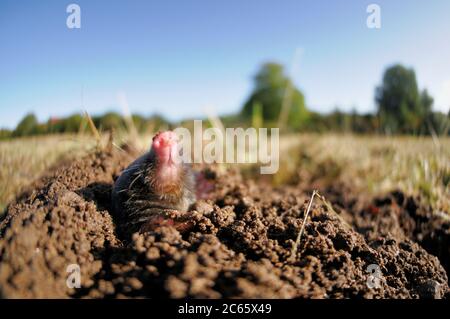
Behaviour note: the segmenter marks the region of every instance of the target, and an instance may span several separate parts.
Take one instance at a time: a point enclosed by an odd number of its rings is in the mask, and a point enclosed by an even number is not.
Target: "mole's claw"
[[[174,227],[181,233],[188,231],[193,228],[195,224],[191,221],[179,222],[175,221],[174,223]]]
[[[140,228],[140,233],[149,232],[147,231],[152,231],[160,227],[165,226],[173,227],[182,233],[187,231],[191,229],[195,225],[194,222],[189,220],[190,214],[186,213],[180,216],[180,212],[172,211],[173,212],[164,214],[159,215],[159,214],[152,217]]]
[[[142,233],[155,230],[156,229],[163,226],[173,226],[173,220],[168,218],[164,218],[164,216],[158,215],[150,218],[140,229],[140,233]]]

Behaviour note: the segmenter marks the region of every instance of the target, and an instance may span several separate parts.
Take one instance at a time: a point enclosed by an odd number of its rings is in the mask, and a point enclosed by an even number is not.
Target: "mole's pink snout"
[[[170,147],[178,144],[178,137],[175,132],[171,131],[166,131],[164,132],[157,133],[154,138],[153,136],[153,141],[152,146],[157,148]]]
[[[152,148],[156,153],[158,157],[160,163],[164,163],[177,164],[180,162],[179,153],[178,137],[176,133],[172,131],[164,131],[166,132],[161,132],[156,135],[153,139]]]

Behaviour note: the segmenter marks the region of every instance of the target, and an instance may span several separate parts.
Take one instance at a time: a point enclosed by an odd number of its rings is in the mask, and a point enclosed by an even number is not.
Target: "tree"
[[[0,129],[0,140],[4,139],[8,139],[9,138],[12,136],[12,132],[10,130],[6,129]]]
[[[161,130],[167,129],[170,125],[170,122],[166,119],[160,114],[154,114],[148,118],[147,123],[146,125],[156,131]]]
[[[53,117],[48,120],[47,125],[48,129],[48,133],[72,133],[77,132],[80,130],[82,122],[83,122],[83,116],[80,114],[73,114],[68,117],[64,118],[55,118]]]
[[[144,116],[137,114],[133,114],[131,117],[133,124],[135,127],[137,131],[141,133],[145,131],[145,127],[146,121]]]
[[[426,117],[431,112],[432,99],[428,94],[426,90],[419,94],[419,91],[414,70],[406,68],[401,65],[394,65],[385,71],[382,84],[376,90],[376,95],[375,99],[378,106],[378,111],[382,127],[385,131],[393,133],[410,133],[417,132],[423,124]]]
[[[278,121],[283,103],[283,99],[286,97],[287,89],[291,89],[288,108],[289,110],[287,123],[290,128],[299,128],[304,124],[308,116],[308,112],[305,106],[303,94],[296,88],[288,77],[284,73],[283,67],[279,64],[275,63],[265,63],[254,77],[255,86],[252,93],[241,111],[241,115],[250,120],[254,114],[254,106],[259,104],[262,109],[262,116],[265,123],[273,126]]]
[[[65,133],[71,132],[70,133],[74,132],[78,132],[80,129],[81,125],[83,121],[83,116],[80,114],[73,114],[65,119],[64,122],[63,129]]]
[[[424,114],[430,114],[432,111],[432,106],[434,102],[434,99],[429,95],[427,90],[425,89],[424,89],[421,94],[421,98],[420,96],[422,107]]]
[[[330,113],[327,117],[329,121],[329,122],[328,126],[330,130],[335,131],[346,132],[350,130],[351,126],[351,124],[352,116],[343,112],[337,107],[336,107],[334,111]],[[357,115],[356,112],[355,110],[355,114]]]
[[[108,131],[109,130],[118,130],[124,127],[125,125],[124,121],[121,115],[115,112],[108,112],[102,116],[93,118],[94,123],[96,127],[102,130]]]
[[[36,116],[32,113],[29,113],[20,121],[13,133],[13,136],[25,136],[35,134],[38,123]]]
[[[434,102],[434,99],[429,95],[427,90],[425,88],[420,95],[420,100],[423,114],[421,114],[422,118],[422,120],[420,126],[420,132],[426,134],[432,133],[430,131],[436,132],[437,127],[436,129],[435,124],[436,126],[437,122],[435,122],[435,117],[432,111],[432,106]]]

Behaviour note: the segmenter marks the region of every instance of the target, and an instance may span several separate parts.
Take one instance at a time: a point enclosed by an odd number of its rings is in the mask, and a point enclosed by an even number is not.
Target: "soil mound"
[[[119,235],[110,206],[111,189],[115,179],[136,154],[111,150],[93,154],[55,169],[35,185],[33,190],[23,195],[10,205],[0,224],[0,297],[27,298],[73,297],[77,298],[124,297],[186,297],[209,298],[230,297],[259,298],[440,298],[448,294],[448,277],[442,265],[449,266],[448,222],[435,217],[416,200],[395,192],[383,198],[364,201],[346,196],[352,190],[324,191],[336,211],[329,211],[318,199],[314,203],[295,257],[291,258],[291,250],[303,222],[303,216],[311,194],[298,186],[273,187],[266,183],[243,178],[238,171],[212,167],[203,169],[204,175],[214,187],[208,199],[198,201],[193,208],[194,230],[182,235],[173,228],[165,227],[143,234],[134,234],[129,241]],[[67,266],[78,264],[81,272],[81,288],[69,288],[66,283],[68,277]]]

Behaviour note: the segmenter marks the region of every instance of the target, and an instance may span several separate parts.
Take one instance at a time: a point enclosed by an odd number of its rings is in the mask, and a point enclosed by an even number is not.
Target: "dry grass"
[[[382,194],[394,189],[399,189],[409,194],[419,194],[424,198],[437,210],[450,213],[450,138],[441,138],[437,141],[429,137],[399,137],[365,136],[327,134],[323,135],[303,134],[283,138],[280,154],[286,154],[281,160],[280,170],[275,178],[275,182],[279,184],[287,181],[291,178],[311,180],[319,180],[325,183],[331,183],[339,179],[350,182],[355,189],[373,195]]]
[[[295,260],[295,256],[301,241],[301,240],[309,214],[314,198],[319,193],[315,190],[314,190],[309,201],[307,208],[304,214],[303,221],[295,242],[291,250],[290,258],[291,260]]]
[[[57,135],[53,136],[23,138],[0,142],[0,214],[6,206],[14,197],[22,192],[23,188],[42,175],[44,171],[54,164],[59,160],[79,156],[95,146],[95,142],[91,137],[87,137],[72,135]]]

